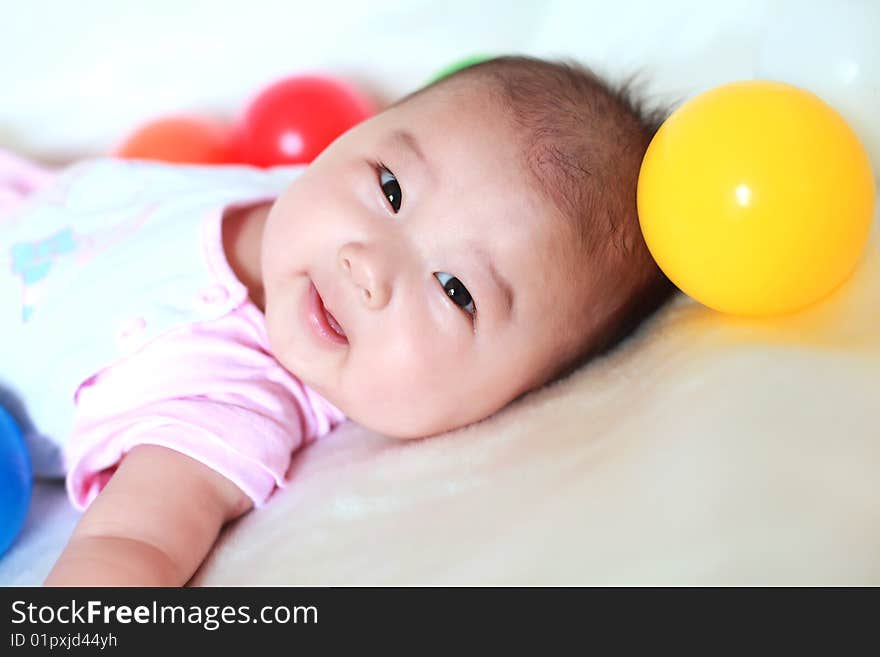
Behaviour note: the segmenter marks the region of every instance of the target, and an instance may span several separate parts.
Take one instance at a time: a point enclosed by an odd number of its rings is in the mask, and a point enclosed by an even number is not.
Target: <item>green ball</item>
[[[430,78],[426,84],[432,84],[460,70],[482,62],[493,58],[493,55],[477,54],[468,56],[456,61],[440,70],[437,74]]]

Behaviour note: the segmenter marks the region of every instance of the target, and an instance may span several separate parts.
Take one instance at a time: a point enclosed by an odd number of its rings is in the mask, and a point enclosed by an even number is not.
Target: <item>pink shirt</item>
[[[248,299],[247,291],[228,265],[222,243],[222,219],[230,205],[255,202],[289,181],[287,172],[264,172],[243,168],[191,168],[101,160],[83,165],[58,178],[0,151],[0,229],[13,230],[13,237],[0,240],[14,257],[0,291],[8,311],[3,322],[18,348],[5,376],[18,391],[37,428],[62,445],[68,494],[76,507],[83,510],[103,488],[126,452],[143,443],[168,447],[202,462],[233,481],[260,507],[285,480],[293,451],[325,434],[346,419],[342,412],[281,366],[269,349],[264,314]],[[100,248],[80,256],[79,244],[94,245],[98,240],[82,238],[85,220],[99,227],[123,225],[127,230],[111,232]],[[83,377],[62,376],[95,359],[80,357],[93,342],[101,347],[97,364]],[[59,243],[49,265],[33,258],[43,253],[44,236],[74,235]],[[107,344],[107,317],[126,303],[113,345]],[[58,284],[44,298],[28,294],[38,284]],[[34,301],[35,312],[21,313],[18,306]],[[60,421],[71,406],[72,427]],[[28,378],[39,358],[46,361]],[[63,284],[82,290],[70,295]],[[75,367],[65,369],[68,360],[76,360]]]
[[[126,452],[140,444],[161,445],[181,452],[215,469],[239,486],[260,507],[276,487],[283,487],[293,451],[329,431],[345,419],[341,412],[285,370],[269,352],[263,314],[249,301],[219,320],[189,325],[152,341],[139,352],[101,372],[95,380],[79,388],[77,395],[78,411],[66,455],[68,465],[67,488],[72,502],[82,510],[100,491]]]
[[[179,451],[205,464],[230,479],[260,507],[277,487],[283,487],[293,451],[325,434],[346,419],[342,412],[283,368],[269,350],[264,314],[247,298],[246,289],[230,269],[222,245],[222,208],[205,218],[205,246],[220,289],[238,290],[244,301],[230,313],[218,319],[189,324],[158,337],[132,355],[117,362],[79,387],[76,393],[77,414],[66,452],[68,493],[75,506],[83,510],[100,491],[126,452],[140,444],[160,445]]]

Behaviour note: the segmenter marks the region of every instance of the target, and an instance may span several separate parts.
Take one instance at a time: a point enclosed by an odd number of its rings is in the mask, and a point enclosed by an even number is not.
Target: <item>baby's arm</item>
[[[250,509],[252,502],[237,486],[225,477],[186,455],[161,446],[143,445],[134,448],[123,458],[116,472],[82,517],[65,549],[45,581],[46,586],[90,585],[99,586],[181,586],[189,580],[214,543],[222,526]]]

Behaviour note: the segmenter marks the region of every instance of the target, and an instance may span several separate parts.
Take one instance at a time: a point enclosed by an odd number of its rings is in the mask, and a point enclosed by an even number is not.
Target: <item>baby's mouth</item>
[[[338,335],[347,339],[347,335],[342,327],[326,306],[322,296],[320,294],[316,287],[314,292],[317,292],[317,298],[325,317],[328,327]]]
[[[325,315],[331,328],[338,334],[343,337],[346,337],[346,334],[335,318],[333,316],[325,306],[324,308]]]

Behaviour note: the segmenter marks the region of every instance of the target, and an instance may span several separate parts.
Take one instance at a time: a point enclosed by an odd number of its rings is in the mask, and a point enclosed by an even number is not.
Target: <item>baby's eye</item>
[[[386,168],[380,165],[379,170],[379,182],[383,192],[391,205],[395,213],[399,211],[402,201],[402,191],[396,177]]]
[[[435,275],[443,286],[446,293],[454,302],[461,307],[472,317],[475,315],[475,307],[471,295],[458,279],[446,273],[436,271]]]

